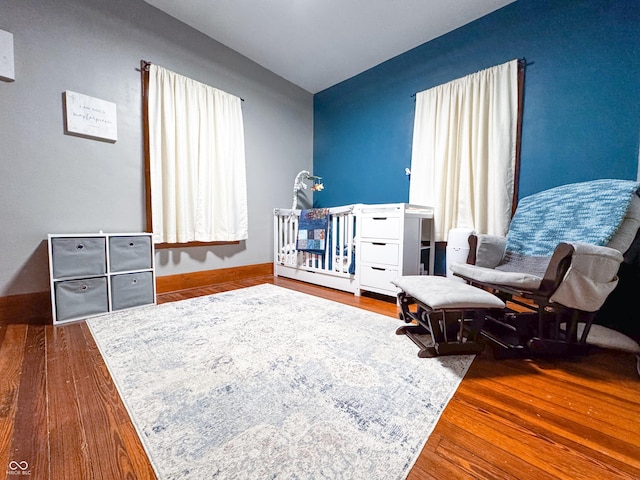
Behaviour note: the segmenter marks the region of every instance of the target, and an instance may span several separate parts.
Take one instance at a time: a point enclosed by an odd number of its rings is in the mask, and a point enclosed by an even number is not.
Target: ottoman
[[[422,358],[459,354],[474,354],[482,352],[484,346],[478,342],[480,332],[486,316],[492,309],[505,309],[505,303],[494,295],[482,289],[454,280],[439,276],[402,276],[391,282],[400,289],[398,300],[401,308],[400,319],[407,323],[416,322],[416,324],[402,326],[396,330],[396,334],[408,336],[419,348],[418,356]],[[431,338],[430,346],[423,342],[423,337],[428,334]]]

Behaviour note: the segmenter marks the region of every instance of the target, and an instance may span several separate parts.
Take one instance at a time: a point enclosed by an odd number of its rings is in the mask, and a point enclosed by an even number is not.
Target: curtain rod
[[[534,62],[527,62],[525,57],[523,57],[517,59],[518,64],[518,68],[523,69],[526,67],[534,64]],[[409,96],[412,98],[416,97],[417,93],[414,93]],[[492,67],[487,67],[490,68]]]
[[[141,60],[139,69],[135,69],[142,72],[143,71],[148,72],[149,70],[149,68],[152,64],[153,63],[145,60]],[[240,97],[237,97],[243,102],[245,101],[244,98]]]

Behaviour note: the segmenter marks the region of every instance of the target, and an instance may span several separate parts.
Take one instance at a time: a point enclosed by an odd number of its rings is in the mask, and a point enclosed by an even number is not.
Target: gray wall
[[[293,179],[300,169],[312,169],[313,96],[245,58],[139,0],[3,0],[0,4],[0,28],[14,34],[16,82],[0,82],[0,287],[0,296],[40,291],[48,289],[47,233],[106,232],[143,231],[145,221],[141,112],[140,59],[147,60],[243,98],[249,215],[249,239],[239,245],[165,250],[155,253],[158,276],[268,262],[272,259],[272,208],[290,206]],[[64,135],[62,92],[69,90],[117,103],[118,142],[109,143]]]

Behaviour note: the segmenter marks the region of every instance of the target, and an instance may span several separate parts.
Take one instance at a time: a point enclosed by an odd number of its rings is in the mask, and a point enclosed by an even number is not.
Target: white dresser
[[[359,261],[359,287],[361,291],[368,291],[393,296],[397,295],[397,288],[390,282],[399,276],[427,273],[434,274],[434,251],[433,208],[402,203],[397,204],[364,205],[360,207],[360,221],[357,229],[356,256]],[[426,272],[421,271],[422,257],[428,257],[424,268]]]
[[[141,233],[101,234],[49,234],[48,239],[50,282],[53,320],[54,324],[58,324],[86,318],[117,310],[155,303],[154,249],[151,234]]]

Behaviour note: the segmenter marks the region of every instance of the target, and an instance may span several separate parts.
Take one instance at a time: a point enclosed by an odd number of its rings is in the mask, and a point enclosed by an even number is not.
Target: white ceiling
[[[180,0],[144,0],[150,4],[247,57],[269,70],[312,93],[316,93],[349,78],[404,52],[468,23],[510,3],[515,0]]]

